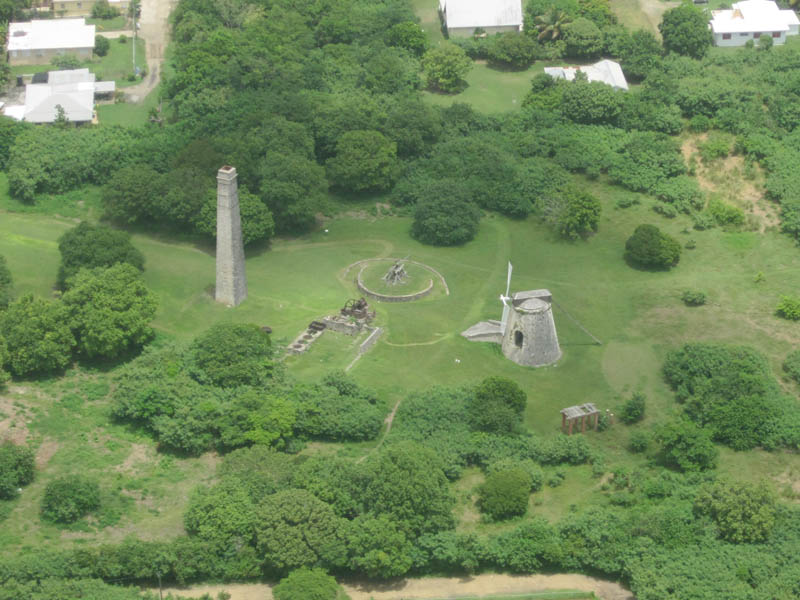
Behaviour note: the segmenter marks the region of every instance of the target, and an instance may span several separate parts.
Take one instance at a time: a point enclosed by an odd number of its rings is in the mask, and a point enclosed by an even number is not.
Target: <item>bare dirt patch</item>
[[[59,442],[51,439],[45,439],[37,450],[35,459],[37,468],[41,470],[45,467],[58,450],[60,446]]]
[[[485,574],[458,578],[440,578],[406,579],[383,584],[363,583],[347,583],[343,585],[352,600],[423,600],[474,596],[478,597],[494,594],[520,594],[559,590],[575,590],[595,593],[601,600],[635,600],[633,595],[619,584],[576,574],[517,576],[502,574]],[[163,591],[178,597],[187,597],[208,594],[214,597],[220,592],[225,591],[231,595],[231,600],[269,600],[273,598],[270,585],[265,584],[225,584],[193,586],[188,588],[170,588]]]
[[[28,426],[32,419],[32,415],[27,407],[25,396],[35,393],[31,389],[21,386],[13,386],[9,385],[0,396],[0,442],[7,440],[17,444],[25,443],[30,436]]]
[[[115,467],[116,470],[125,474],[132,474],[136,472],[138,465],[145,464],[155,461],[155,448],[143,444],[133,443],[131,447],[131,451],[123,462]]]
[[[688,138],[682,145],[681,150],[687,164],[694,156],[697,166],[695,175],[701,188],[705,191],[719,194],[726,201],[737,206],[743,210],[748,219],[760,233],[764,233],[767,229],[776,228],[780,222],[777,205],[766,198],[758,183],[763,180],[763,174],[757,165],[752,166],[754,178],[750,179],[745,177],[745,162],[743,157],[734,155],[705,164],[700,160],[698,144],[708,138],[707,133]]]

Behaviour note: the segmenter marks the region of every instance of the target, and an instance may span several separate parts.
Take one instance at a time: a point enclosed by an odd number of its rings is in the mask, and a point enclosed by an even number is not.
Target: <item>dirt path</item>
[[[169,15],[178,0],[142,0],[141,7],[141,16],[138,22],[139,26],[139,36],[145,40],[147,61],[147,77],[137,85],[125,88],[125,92],[132,102],[140,102],[158,85],[169,35]]]
[[[576,574],[517,576],[502,574],[486,574],[460,578],[437,578],[407,579],[387,584],[343,584],[352,600],[415,600],[457,598],[471,596],[479,598],[489,594],[519,594],[557,590],[575,590],[595,593],[601,600],[635,600],[634,596],[619,584]],[[231,600],[272,600],[271,586],[264,584],[232,584],[227,585],[203,585],[186,588],[172,588],[163,590],[179,597],[199,596],[207,592],[213,597],[223,590],[231,594]]]

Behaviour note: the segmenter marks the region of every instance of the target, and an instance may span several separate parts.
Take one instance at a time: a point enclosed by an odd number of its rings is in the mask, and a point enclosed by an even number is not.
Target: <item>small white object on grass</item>
[[[327,234],[329,231],[330,230],[326,229],[323,231]]]
[[[455,359],[455,363],[460,364],[461,360],[457,358]]]

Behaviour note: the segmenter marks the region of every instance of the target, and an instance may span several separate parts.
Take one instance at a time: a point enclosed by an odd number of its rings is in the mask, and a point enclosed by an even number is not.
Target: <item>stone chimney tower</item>
[[[247,286],[245,270],[243,243],[237,185],[237,173],[235,167],[224,166],[219,169],[217,176],[217,231],[215,300],[229,306],[238,306],[247,296]]]

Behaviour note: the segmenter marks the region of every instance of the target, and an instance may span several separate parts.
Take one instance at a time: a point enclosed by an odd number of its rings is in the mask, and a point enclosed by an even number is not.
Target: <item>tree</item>
[[[715,468],[718,452],[711,439],[710,433],[687,420],[678,420],[666,424],[657,431],[656,438],[661,445],[660,458],[666,466],[677,468],[682,471],[700,471]]]
[[[762,481],[761,483],[718,481],[703,487],[695,498],[694,507],[696,513],[700,515],[709,515],[713,519],[722,538],[733,543],[757,543],[767,541],[775,524],[777,503],[774,492]]]
[[[600,202],[591,194],[576,186],[567,185],[563,190],[552,195],[544,196],[539,200],[539,206],[544,220],[557,230],[559,234],[566,238],[575,240],[597,231],[601,207]]]
[[[188,533],[198,537],[219,551],[225,551],[232,547],[241,547],[250,545],[254,542],[256,512],[254,502],[248,494],[246,488],[231,479],[209,488],[203,487],[196,489],[184,514],[184,524]]]
[[[335,515],[330,506],[305,490],[289,489],[264,498],[257,511],[256,530],[256,546],[267,567],[277,572],[285,572],[302,566],[335,568],[343,566],[346,560],[345,531],[346,521]]]
[[[109,40],[105,37],[101,35],[95,35],[95,41],[94,52],[96,55],[101,57],[106,56],[110,48],[110,44]]]
[[[123,223],[129,224],[146,222],[156,220],[160,214],[161,197],[166,193],[165,176],[158,172],[149,165],[140,163],[123,167],[114,172],[106,185],[102,188],[102,201],[106,218]]]
[[[293,152],[287,153],[269,153],[257,168],[260,179],[260,196],[273,215],[277,233],[297,233],[308,231],[316,222],[315,215],[323,204],[328,187],[324,169],[312,159]]]
[[[347,533],[347,540],[350,568],[357,572],[364,573],[371,578],[386,578],[403,576],[412,566],[413,545],[387,514],[378,517],[362,516],[350,522]]]
[[[561,39],[563,36],[565,26],[571,22],[571,18],[563,11],[554,8],[543,14],[539,15],[534,18],[534,26],[533,31],[537,31],[537,39],[540,41],[555,41]]]
[[[129,234],[103,225],[93,225],[87,222],[82,223],[64,233],[58,240],[61,259],[57,279],[57,285],[64,290],[67,284],[67,279],[74,275],[82,268],[110,267],[118,263],[128,263],[140,271],[144,271],[144,257],[141,252],[132,245]]]
[[[109,0],[97,0],[92,7],[91,16],[96,19],[110,19],[120,15],[120,11],[115,7],[110,6]],[[102,53],[100,56],[104,56]]]
[[[632,80],[643,80],[658,65],[661,59],[661,46],[658,40],[652,32],[648,30],[641,29],[634,32],[625,41],[620,49],[621,65],[626,76]]]
[[[773,45],[774,41],[771,35],[767,33],[762,33],[759,37],[758,44],[760,49],[767,51],[771,49]]]
[[[35,456],[32,450],[25,446],[19,445],[7,441],[0,444],[0,499],[11,499],[17,497],[18,489],[32,482],[35,474]]]
[[[115,359],[132,350],[140,348],[155,335],[150,324],[156,313],[157,303],[156,296],[145,286],[139,270],[127,263],[118,263],[108,268],[84,269],[68,280],[68,289],[64,294],[62,300],[70,326],[77,342],[77,350],[88,358]]]
[[[8,367],[13,374],[20,376],[51,373],[61,371],[70,363],[72,350],[76,343],[68,324],[64,308],[61,304],[38,299],[29,294],[21,297],[0,314],[0,337],[5,338],[8,351]]]
[[[515,32],[507,32],[491,38],[491,41],[488,46],[488,56],[490,61],[494,63],[507,66],[518,69],[526,69],[536,58],[538,49],[538,45],[532,37]]]
[[[252,194],[244,188],[240,186],[238,193],[243,242],[246,245],[257,242],[265,242],[270,240],[274,233],[275,226],[271,211],[258,196]],[[195,222],[196,230],[216,239],[217,227],[217,197],[215,191],[210,191],[204,204]]]
[[[403,48],[418,57],[422,56],[428,48],[428,41],[424,32],[418,24],[410,21],[405,21],[394,25],[388,30],[385,36],[386,45]]]
[[[634,392],[631,397],[617,410],[621,421],[627,424],[632,424],[641,421],[645,416],[646,396],[640,392]]]
[[[6,309],[11,301],[12,287],[12,282],[13,282],[11,273],[4,256],[0,255],[0,310]]]
[[[321,568],[308,568],[304,567],[292,571],[289,575],[280,581],[273,589],[274,600],[346,600],[347,596],[341,589],[334,578]]]
[[[480,487],[479,494],[479,505],[481,510],[495,520],[500,520],[523,515],[527,512],[531,486],[531,479],[527,472],[520,468],[491,473]]]
[[[588,19],[581,17],[570,23],[563,25],[563,36],[566,46],[568,56],[583,59],[593,58],[597,56],[601,53],[603,45],[603,36],[599,27],[593,22]]]
[[[576,79],[572,84],[564,86],[562,94],[561,112],[564,117],[577,123],[614,125],[621,112],[624,98],[622,93],[601,82],[590,82],[586,80],[580,80]]]
[[[273,352],[269,335],[256,325],[220,323],[211,327],[195,339],[190,348],[194,363],[198,370],[197,377],[202,382],[207,382],[220,387],[233,387],[245,385],[260,386],[266,384],[271,377]]]
[[[384,135],[377,131],[349,131],[342,135],[337,142],[335,156],[329,159],[326,164],[327,175],[333,186],[345,191],[359,192],[388,190],[392,186],[397,174],[397,144],[387,139]]]
[[[625,250],[625,257],[634,264],[647,268],[667,269],[677,264],[680,258],[681,248],[679,242],[667,234],[663,233],[655,225],[639,225],[630,238],[626,241]]]
[[[411,442],[401,442],[391,445],[372,456],[366,465],[370,480],[363,489],[363,501],[367,511],[375,515],[387,514],[396,524],[398,529],[411,536],[416,536],[424,532],[433,532],[452,528],[454,501],[440,461],[433,451]]]
[[[472,62],[463,49],[452,43],[444,43],[427,51],[422,59],[422,65],[429,86],[437,90],[447,93],[455,93],[461,90],[465,85],[464,79],[472,67]]]
[[[664,12],[659,28],[663,42],[663,46],[666,52],[673,52],[698,59],[704,56],[713,41],[713,37],[708,26],[708,21],[703,11],[689,3],[685,3]]]
[[[469,191],[459,182],[445,180],[431,183],[421,194],[414,211],[414,218],[411,229],[411,236],[424,243],[443,246],[461,245],[473,239],[477,233],[481,216],[481,210],[467,199]]]
[[[41,514],[43,519],[57,523],[72,523],[91,512],[97,510],[100,506],[100,491],[98,483],[81,475],[70,475],[50,481],[45,488],[41,506]]]
[[[0,335],[0,388],[10,379],[10,374],[6,371],[6,366],[9,362],[10,357],[7,345],[4,338]]]
[[[527,396],[517,383],[510,379],[498,376],[486,377],[476,388],[467,405],[467,418],[472,428],[481,431],[496,433],[508,433],[514,430],[520,424],[527,402]]]

